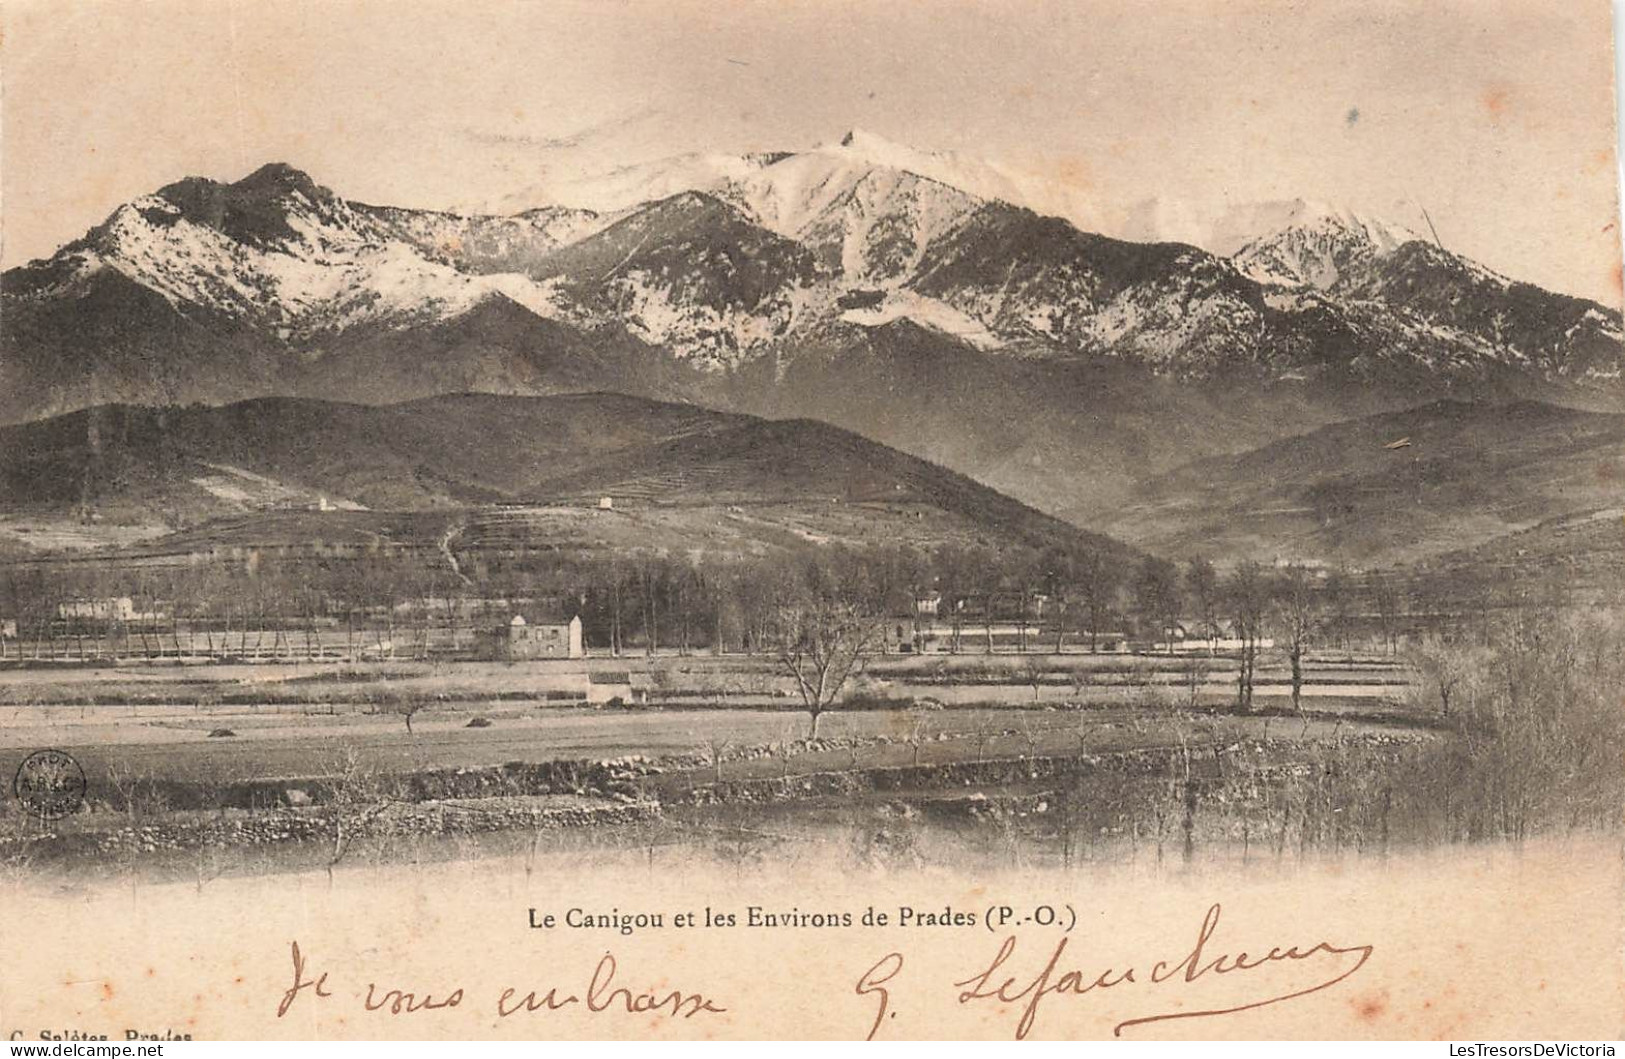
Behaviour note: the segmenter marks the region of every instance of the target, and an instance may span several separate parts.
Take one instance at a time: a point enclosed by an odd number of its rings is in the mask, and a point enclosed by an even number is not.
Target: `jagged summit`
[[[137,203],[150,223],[164,224],[163,216],[172,206],[171,222],[177,217],[218,231],[237,242],[262,247],[283,245],[300,239],[302,230],[313,226],[344,227],[351,223],[343,203],[334,194],[316,183],[308,174],[284,163],[271,163],[234,182],[223,183],[204,177],[188,177],[167,186]],[[296,223],[301,216],[308,222],[302,226]]]
[[[898,321],[920,326],[928,343],[1027,363],[1103,362],[1165,378],[1295,383],[1331,378],[1397,386],[1478,384],[1494,377],[1617,387],[1623,361],[1618,314],[1600,305],[1520,285],[1449,253],[1408,227],[1339,206],[1296,199],[1233,210],[1233,220],[1250,233],[1233,257],[1187,242],[1122,240],[1091,233],[998,192],[998,169],[948,152],[918,150],[855,127],[834,142],[792,154],[696,155],[616,169],[601,191],[627,200],[610,212],[551,205],[500,217],[351,203],[287,162],[269,163],[230,183],[190,177],[118,207],[106,222],[47,261],[6,274],[0,415],[25,416],[118,392],[94,379],[117,361],[151,388],[185,399],[196,391],[186,371],[165,366],[183,344],[219,378],[230,361],[268,378],[253,392],[278,393],[278,375],[365,354],[372,378],[401,379],[403,393],[433,392],[451,375],[522,393],[541,385],[539,364],[558,372],[559,349],[635,349],[642,371],[781,378],[796,366],[869,345],[869,336]],[[87,324],[95,283],[153,311]],[[479,349],[458,372],[442,372],[432,348],[448,326]],[[501,297],[495,319],[473,311]],[[548,350],[518,348],[547,334]]]
[[[1300,228],[1337,229],[1368,241],[1381,252],[1388,252],[1403,244],[1424,237],[1412,227],[1344,206],[1321,201],[1295,199],[1281,205],[1286,212],[1280,224],[1281,229]]]
[[[188,176],[160,188],[155,194],[180,204],[214,198],[241,201],[248,199],[277,199],[299,194],[313,201],[333,197],[331,192],[317,183],[308,173],[287,163],[275,162],[263,165],[237,180],[228,182],[201,176]]]
[[[300,192],[312,197],[323,190],[308,173],[290,164],[283,162],[272,162],[262,166],[247,176],[235,182],[232,186],[244,191]]]
[[[1447,397],[1545,398],[1625,409],[1625,350],[1618,311],[1498,277],[1405,228],[1354,210],[1295,200],[1240,214],[1239,257],[1180,241],[1129,241],[1092,233],[997,191],[998,171],[948,153],[913,150],[856,128],[836,142],[790,154],[706,155],[620,169],[601,191],[626,196],[612,212],[553,205],[501,217],[353,203],[289,164],[266,165],[228,183],[195,177],[133,200],[47,261],[6,272],[0,285],[0,424],[96,405],[214,405],[258,397],[317,397],[371,405],[459,392],[529,395],[603,389],[715,407],[815,417],[936,459],[1054,511],[1092,519],[1140,480],[1196,458],[1272,441],[1280,430]],[[357,474],[402,483],[418,481],[407,463],[399,475],[356,459]],[[665,480],[667,463],[641,471],[639,481]]]
[[[1422,236],[1424,222],[1418,214],[1411,225],[1347,205],[1305,198],[1231,202],[1219,206],[1180,199],[1153,197],[1134,203],[1112,227],[1112,233],[1133,241],[1185,242],[1221,256],[1232,257],[1250,245],[1296,227],[1340,227],[1363,236],[1387,251]]]
[[[848,129],[838,142],[840,147],[856,150],[870,150],[880,152],[903,150],[907,149],[885,138],[861,128],[855,126]]]
[[[1416,231],[1399,224],[1341,206],[1299,199],[1263,206],[1261,212],[1275,214],[1270,228],[1234,254],[1239,269],[1261,282],[1309,286],[1326,291],[1405,245],[1423,239]]]

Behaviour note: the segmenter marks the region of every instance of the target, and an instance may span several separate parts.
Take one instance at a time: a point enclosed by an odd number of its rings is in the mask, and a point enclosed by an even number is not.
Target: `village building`
[[[529,621],[523,614],[515,614],[499,632],[497,651],[499,657],[513,661],[558,658],[578,659],[584,657],[581,620],[579,616],[563,619]]]
[[[929,617],[921,619],[892,618],[883,627],[883,652],[899,654],[954,654],[957,640],[957,653],[1040,653],[1052,650],[1055,640],[1055,627],[1038,621],[1020,622],[998,620],[988,623],[979,618],[964,619],[958,623]],[[1092,642],[1095,653],[1123,653],[1127,648],[1127,639],[1122,633],[1068,630],[1063,641],[1068,651],[1088,651]]]
[[[1214,623],[1192,622],[1172,624],[1167,631],[1168,637],[1166,641],[1152,645],[1153,652],[1174,654],[1199,652],[1213,654],[1241,651],[1245,644],[1234,624],[1226,622]],[[1260,650],[1274,647],[1273,638],[1261,637],[1254,639],[1254,646]]]
[[[586,702],[593,706],[642,704],[647,702],[649,689],[646,675],[623,670],[589,671],[586,695]]]
[[[57,612],[58,618],[65,621],[125,622],[134,622],[138,616],[133,599],[127,595],[118,597],[78,598],[58,603]]]

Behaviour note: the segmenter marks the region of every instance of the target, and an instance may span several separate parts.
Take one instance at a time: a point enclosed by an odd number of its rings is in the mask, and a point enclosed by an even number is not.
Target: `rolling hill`
[[[1027,507],[965,477],[818,421],[763,419],[603,393],[554,397],[442,396],[384,407],[284,398],[169,409],[108,405],[0,430],[0,498],[11,524],[75,523],[93,538],[100,527],[149,526],[152,540],[181,531],[194,543],[221,532],[233,542],[274,541],[388,532],[393,524],[420,538],[426,526],[489,526],[529,509],[537,544],[545,544],[555,519],[595,513],[601,495],[614,499],[615,540],[630,548],[737,548],[749,551],[801,541],[898,542],[1088,546],[1132,558],[1133,551]],[[619,533],[640,519],[648,534]],[[412,512],[432,514],[430,521],[399,518]]]
[[[1104,521],[1105,530],[1154,551],[1227,557],[1281,557],[1372,565],[1414,561],[1435,554],[1461,551],[1562,518],[1569,519],[1620,508],[1625,498],[1625,416],[1588,412],[1531,402],[1500,404],[1442,401],[1401,412],[1377,414],[1333,424],[1236,455],[1202,460],[1144,483],[1117,516]]]
[[[1400,568],[1396,573],[1414,596],[1442,613],[1472,613],[1495,607],[1613,608],[1625,595],[1625,504],[1616,507],[1548,519],[1526,529],[1494,538],[1482,544],[1446,551]]]

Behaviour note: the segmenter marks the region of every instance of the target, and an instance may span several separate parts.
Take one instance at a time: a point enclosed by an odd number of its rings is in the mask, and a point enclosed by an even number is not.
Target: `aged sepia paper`
[[[1624,1029],[1625,391],[1612,35],[1607,4],[1486,0],[515,3],[5,2],[0,11],[0,937],[0,1032],[8,1040],[673,1038],[1610,1040]]]

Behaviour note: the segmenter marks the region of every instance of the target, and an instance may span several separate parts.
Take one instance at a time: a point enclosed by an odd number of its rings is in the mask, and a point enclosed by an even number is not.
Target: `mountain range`
[[[1100,524],[1129,502],[1151,504],[1143,484],[1195,461],[1234,456],[1341,422],[1436,401],[1539,401],[1602,411],[1625,411],[1625,336],[1617,309],[1513,281],[1394,222],[1300,201],[1255,211],[1261,231],[1229,235],[1221,253],[1186,244],[1124,242],[1024,208],[998,170],[955,156],[916,152],[856,131],[836,143],[798,152],[693,157],[619,172],[592,207],[552,205],[507,216],[473,216],[350,202],[289,165],[270,164],[231,184],[189,177],[130,202],[54,255],[0,275],[0,422],[17,423],[109,403],[167,406],[284,396],[386,405],[451,393],[556,394],[605,390],[770,416],[816,417],[956,470],[1079,525]]]

